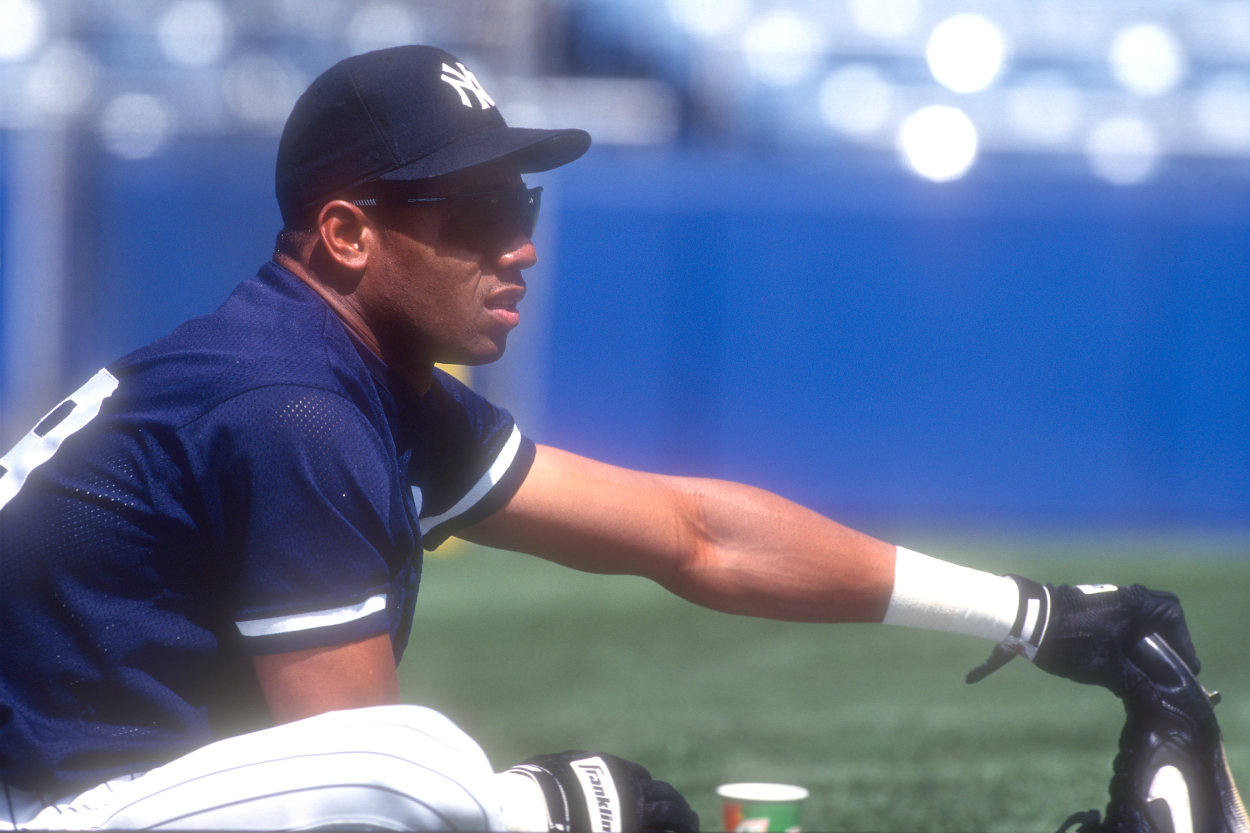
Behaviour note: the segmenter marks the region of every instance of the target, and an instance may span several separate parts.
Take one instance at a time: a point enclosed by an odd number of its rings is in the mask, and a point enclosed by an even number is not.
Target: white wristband
[[[976,636],[1000,641],[1008,636],[1015,622],[1019,606],[1019,588],[1014,580],[942,561],[899,547],[896,552],[895,583],[883,623]]]

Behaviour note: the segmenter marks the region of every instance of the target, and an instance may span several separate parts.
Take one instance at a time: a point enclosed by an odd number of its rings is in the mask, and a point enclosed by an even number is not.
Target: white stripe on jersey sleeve
[[[359,604],[325,610],[254,620],[235,622],[243,637],[259,637],[337,625],[356,620],[385,609],[388,595],[382,593],[371,597]]]
[[[500,481],[510,468],[521,446],[522,434],[514,424],[511,434],[493,463],[479,481],[450,509],[436,516],[420,519],[420,531],[423,536],[444,522],[468,511],[475,505]]]
[[[42,436],[36,433],[43,421],[17,443],[0,461],[0,507],[4,506],[18,493],[31,471],[51,458],[65,439],[82,428],[98,415],[103,401],[115,391],[119,383],[106,369],[102,369],[43,418],[50,416],[67,403],[74,403],[71,411]]]

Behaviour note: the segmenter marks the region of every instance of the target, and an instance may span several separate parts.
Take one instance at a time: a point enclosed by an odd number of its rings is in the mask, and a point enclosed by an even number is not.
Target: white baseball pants
[[[481,748],[446,717],[425,707],[402,705],[339,711],[212,743],[168,764],[136,776],[107,782],[78,796],[47,806],[15,791],[0,792],[0,829],[61,830],[159,829],[174,830],[288,830],[338,826],[417,831],[497,831],[505,829],[491,766]]]

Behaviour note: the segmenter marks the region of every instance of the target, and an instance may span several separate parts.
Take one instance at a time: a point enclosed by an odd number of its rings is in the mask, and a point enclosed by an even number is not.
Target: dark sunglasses
[[[497,253],[512,243],[518,232],[532,239],[539,215],[542,187],[485,192],[426,197],[382,196],[349,200],[352,204],[363,207],[376,206],[409,206],[442,203],[448,205],[449,213],[441,231],[441,237],[451,243]]]

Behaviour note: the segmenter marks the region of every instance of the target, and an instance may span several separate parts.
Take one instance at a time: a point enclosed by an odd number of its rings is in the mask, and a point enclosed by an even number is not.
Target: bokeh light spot
[[[1243,72],[1230,71],[1218,75],[1206,84],[1195,99],[1195,113],[1197,121],[1206,137],[1214,144],[1226,150],[1250,151],[1250,75]]]
[[[353,54],[421,42],[423,34],[423,26],[415,11],[404,4],[383,2],[366,4],[353,14],[347,25],[347,41]]]
[[[1057,145],[1071,138],[1076,132],[1081,116],[1082,106],[1078,93],[1059,73],[1042,71],[1025,78],[1007,93],[1007,116],[1009,124],[1016,135],[1030,142],[1043,145]]]
[[[27,94],[31,102],[42,112],[56,116],[67,117],[75,115],[86,105],[94,91],[98,72],[98,67],[95,58],[81,46],[71,41],[61,41],[49,45],[34,62],[27,80]]]
[[[883,39],[899,39],[905,37],[914,31],[919,21],[921,10],[921,0],[849,0],[849,12],[853,23],[862,32]]]
[[[892,85],[886,81],[875,67],[865,64],[850,64],[831,72],[822,82],[819,94],[819,104],[821,115],[827,124],[842,133],[858,137],[869,136],[882,128],[889,116],[893,95]]]
[[[250,53],[239,56],[227,66],[222,78],[222,91],[225,102],[232,113],[243,122],[276,134],[280,132],[292,108],[308,81],[295,69],[267,54]]]
[[[921,177],[937,182],[951,181],[962,177],[975,161],[978,150],[978,138],[975,126],[961,110],[947,106],[933,105],[917,111],[904,120],[898,135],[898,148],[907,166]]]
[[[130,92],[119,95],[110,101],[103,110],[99,122],[99,129],[104,146],[113,154],[124,159],[135,160],[152,156],[165,144],[173,130],[175,120],[171,109],[161,98],[145,93]]]
[[[775,86],[787,86],[795,84],[807,77],[813,70],[817,59],[824,51],[824,41],[817,22],[804,15],[788,11],[777,11],[755,19],[749,23],[743,42],[743,51],[752,75],[764,83]]]
[[[676,23],[694,35],[705,38],[710,38],[725,34],[740,26],[745,22],[750,10],[748,0],[667,0],[667,7],[670,15]]]
[[[944,20],[931,33],[926,49],[926,59],[934,78],[945,87],[959,93],[968,93],[983,90],[991,84],[1001,71],[1006,55],[1006,43],[1003,35],[997,26],[983,16],[962,12]]]
[[[46,35],[46,13],[43,6],[33,0],[0,0],[0,60],[16,61],[29,57],[41,46]]]
[[[1091,169],[1099,178],[1116,185],[1134,185],[1145,181],[1152,176],[1158,165],[1160,154],[1159,142],[1153,129],[1141,119],[1133,116],[1112,116],[1101,121],[1094,126],[1086,141],[1086,153]]]
[[[157,23],[156,34],[161,50],[170,61],[187,66],[208,66],[217,62],[225,52],[230,35],[230,21],[224,9],[214,0],[181,0],[172,5],[162,14]]]
[[[1133,24],[1120,30],[1113,40],[1108,55],[1112,74],[1123,87],[1139,97],[1156,97],[1171,92],[1179,85],[1187,70],[1187,61],[1183,47],[1170,30],[1160,24],[1146,22]]]

